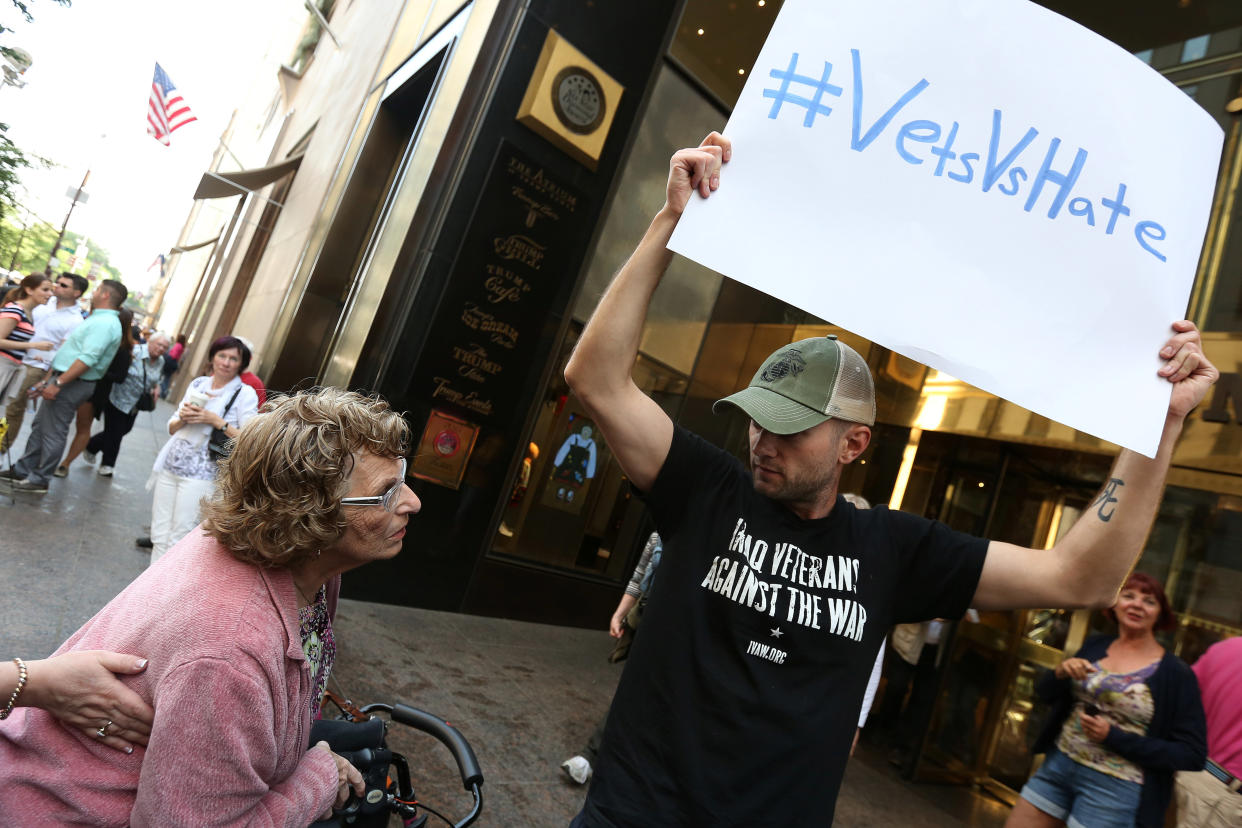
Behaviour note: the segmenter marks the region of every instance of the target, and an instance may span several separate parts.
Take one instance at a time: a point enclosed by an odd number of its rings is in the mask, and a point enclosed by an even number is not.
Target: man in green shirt
[[[48,482],[62,456],[70,427],[75,419],[77,408],[92,396],[96,381],[104,375],[122,339],[122,331],[117,312],[128,296],[127,288],[117,280],[102,281],[92,294],[92,313],[84,322],[76,327],[59,349],[43,382],[36,386],[44,401],[36,415],[23,457],[9,469],[0,473],[0,479],[15,491],[37,494],[46,494]]]

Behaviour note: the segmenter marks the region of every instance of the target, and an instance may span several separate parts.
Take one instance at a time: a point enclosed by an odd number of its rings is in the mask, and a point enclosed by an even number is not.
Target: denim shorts
[[[1075,762],[1054,748],[1050,750],[1044,763],[1030,779],[1021,792],[1021,796],[1041,811],[1067,823],[1068,828],[1134,828],[1142,785],[1105,774]]]

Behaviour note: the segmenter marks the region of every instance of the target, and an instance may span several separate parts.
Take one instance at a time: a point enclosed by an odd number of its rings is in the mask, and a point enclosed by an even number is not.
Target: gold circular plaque
[[[554,112],[563,126],[574,133],[584,135],[594,132],[602,124],[606,110],[605,94],[601,85],[589,70],[578,66],[570,66],[563,69],[556,75],[551,89]]]

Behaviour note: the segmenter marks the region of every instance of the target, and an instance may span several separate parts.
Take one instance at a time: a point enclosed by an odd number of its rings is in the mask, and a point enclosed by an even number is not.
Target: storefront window
[[[748,0],[744,2],[720,2],[716,0],[688,0],[670,50],[670,57],[696,79],[724,106],[733,108],[782,5],[782,0]]]
[[[491,554],[585,575],[619,580],[628,575],[627,563],[636,544],[648,531],[642,506],[633,496],[627,478],[613,457],[596,424],[563,382],[563,369],[581,330],[576,325],[563,349],[560,367],[548,383],[527,447],[527,451],[491,548]],[[639,387],[673,416],[688,386],[685,377],[642,355],[633,370]]]
[[[1155,48],[1151,53],[1150,64],[1201,105],[1221,126],[1226,136],[1218,186],[1218,195],[1204,247],[1192,308],[1205,331],[1242,332],[1242,218],[1237,213],[1236,184],[1242,157],[1237,118],[1242,107],[1242,27],[1236,27]]]
[[[1225,637],[1242,634],[1242,522],[1242,499],[1234,495],[1170,486],[1166,491],[1146,546],[1136,568],[1161,580],[1179,622],[1174,632],[1158,634],[1163,643],[1190,664],[1211,644]],[[1111,632],[1115,626],[1100,613],[1093,613],[1091,623],[1093,631]]]
[[[619,182],[573,308],[573,317],[585,325],[612,279],[642,239],[652,219],[665,200],[669,158],[680,147],[698,145],[708,129],[723,128],[725,117],[675,72],[665,66],[654,84],[648,109]],[[685,374],[690,373],[722,278],[718,274],[683,257],[675,257],[653,298],[639,350]]]

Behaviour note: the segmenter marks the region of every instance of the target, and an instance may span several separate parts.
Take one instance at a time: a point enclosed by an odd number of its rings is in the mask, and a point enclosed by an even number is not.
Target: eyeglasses
[[[405,458],[401,458],[399,475],[395,484],[382,494],[374,496],[352,497],[343,498],[340,502],[342,506],[382,506],[388,512],[395,512],[400,500],[402,488],[405,484],[407,462]]]

